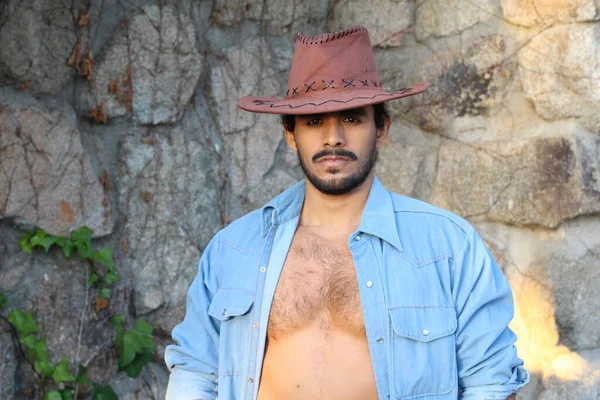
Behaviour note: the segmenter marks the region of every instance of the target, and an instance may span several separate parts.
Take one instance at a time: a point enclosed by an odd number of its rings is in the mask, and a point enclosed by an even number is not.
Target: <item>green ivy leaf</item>
[[[98,275],[94,272],[93,271],[88,280],[88,287],[90,287],[96,283],[97,283],[99,279]]]
[[[32,312],[24,313],[20,309],[16,309],[11,311],[8,315],[8,321],[19,331],[20,335],[26,335],[26,334],[39,332],[39,329],[31,313]]]
[[[90,379],[86,376],[87,372],[87,368],[80,364],[79,367],[77,374],[75,378],[75,382],[85,385],[90,385],[91,383]]]
[[[125,319],[123,314],[120,314],[113,317],[113,323],[115,327],[116,332],[115,339],[115,343],[119,350],[123,348],[124,342],[124,321]]]
[[[35,231],[31,230],[24,233],[18,243],[23,251],[27,252],[27,253],[31,254],[32,252],[33,245],[30,243],[30,239],[34,236],[35,232]]]
[[[73,388],[71,388],[69,387],[59,391],[62,397],[62,400],[74,400],[74,396],[75,392]]]
[[[63,399],[60,392],[55,390],[54,390],[47,392],[44,398],[46,400],[63,400]]]
[[[123,342],[123,346],[120,350],[119,358],[118,362],[119,368],[125,367],[126,365],[131,363],[134,359],[137,353],[140,353],[142,348],[140,339],[138,335],[133,331],[128,331],[124,336]]]
[[[143,370],[143,366],[151,361],[152,361],[152,355],[146,353],[142,353],[137,355],[135,359],[129,364],[123,367],[124,368],[119,367],[119,371],[124,371],[128,377],[133,378],[137,378]]]
[[[100,291],[100,296],[102,300],[110,298],[111,293],[110,288],[102,288]]]
[[[119,277],[116,273],[110,272],[108,272],[104,277],[104,281],[105,285],[109,286],[110,285],[114,282],[119,281],[120,278]]]
[[[72,254],[76,247],[74,244],[69,241],[62,247],[63,249],[63,253],[66,258],[71,258]]]
[[[6,306],[7,300],[6,296],[1,292],[0,293],[0,310],[2,309]]]
[[[36,372],[43,376],[52,376],[54,371],[54,367],[52,363],[50,361],[46,360],[37,360],[39,361],[35,361],[34,365]]]
[[[39,229],[35,231],[35,235],[31,238],[30,243],[34,246],[38,246],[43,247],[47,253],[54,242],[54,238],[52,235],[48,235],[43,229]]]
[[[40,361],[47,361],[49,362],[48,350],[47,349],[46,339],[47,338],[43,337],[37,340],[36,341],[35,345],[33,348],[33,352],[36,359]]]
[[[92,230],[85,226],[83,226],[78,230],[71,232],[71,240],[74,246],[77,250],[80,258],[83,259],[91,259],[92,252],[91,249],[91,236],[93,232]]]
[[[110,385],[102,386],[94,384],[94,388],[92,394],[92,400],[118,400],[118,395],[114,391]]]
[[[69,362],[64,359],[59,362],[55,368],[52,376],[56,384],[60,384],[62,382],[73,382],[75,379],[68,371]]]
[[[112,260],[113,252],[110,248],[104,248],[98,251],[94,251],[92,254],[92,259],[101,263],[107,267],[110,268],[114,268],[114,265]]]

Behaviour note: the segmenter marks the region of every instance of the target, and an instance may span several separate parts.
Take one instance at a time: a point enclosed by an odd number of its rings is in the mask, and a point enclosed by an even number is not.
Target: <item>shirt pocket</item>
[[[249,312],[254,302],[255,294],[241,289],[220,289],[214,296],[211,302],[207,313],[212,317],[222,322],[227,321],[231,318],[241,316]]]
[[[229,375],[238,375],[243,372],[243,367],[248,363],[243,361],[249,356],[250,352],[249,348],[252,322],[253,306],[255,298],[254,293],[244,290],[239,289],[221,288],[214,296],[208,309],[208,314],[213,318],[220,322],[220,333],[218,337],[219,349],[219,364],[218,368],[220,376]]]
[[[449,394],[453,389],[457,382],[456,356],[455,345],[455,332],[457,327],[456,314],[453,306],[409,306],[389,309],[393,334],[391,346],[392,384],[396,398],[404,399]]]

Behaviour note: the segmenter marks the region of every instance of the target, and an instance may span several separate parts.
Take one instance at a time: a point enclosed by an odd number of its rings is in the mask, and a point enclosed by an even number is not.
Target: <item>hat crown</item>
[[[324,92],[369,89],[381,87],[373,52],[367,29],[361,26],[355,26],[345,30],[314,36],[306,36],[300,33],[296,37],[296,46],[289,77],[286,98],[309,97],[321,96]]]

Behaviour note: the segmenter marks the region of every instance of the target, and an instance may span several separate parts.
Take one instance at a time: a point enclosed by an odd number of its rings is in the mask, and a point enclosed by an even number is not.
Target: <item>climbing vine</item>
[[[49,356],[46,337],[43,336],[31,312],[24,312],[19,309],[12,309],[5,318],[13,327],[21,347],[23,355],[32,367],[40,380],[45,400],[75,400],[80,386],[91,387],[91,400],[118,400],[118,396],[110,385],[102,385],[92,382],[87,376],[87,368],[83,365],[72,365],[65,359],[53,364]],[[93,231],[85,226],[77,230],[72,232],[69,237],[52,235],[41,229],[26,231],[19,241],[20,248],[31,255],[38,247],[47,252],[54,247],[60,247],[64,256],[69,259],[76,253],[81,260],[88,261],[91,269],[87,285],[98,290],[96,301],[96,312],[106,308],[111,294],[111,285],[120,279],[113,260],[113,251],[107,247],[94,251],[91,241]],[[125,317],[121,314],[112,318],[115,331],[114,345],[118,353],[118,370],[124,372],[131,378],[139,377],[144,365],[150,362],[154,355],[153,327],[145,321],[137,320],[132,329],[126,329]],[[8,300],[4,294],[0,292],[0,312],[6,307]],[[103,265],[102,271],[98,264]]]

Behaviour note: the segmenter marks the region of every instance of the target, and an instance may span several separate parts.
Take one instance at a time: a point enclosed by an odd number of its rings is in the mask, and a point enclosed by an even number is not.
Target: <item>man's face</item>
[[[296,116],[294,132],[286,131],[286,138],[291,148],[297,151],[300,164],[308,180],[316,189],[325,194],[332,195],[343,195],[351,192],[360,186],[371,175],[373,167],[377,160],[379,149],[387,137],[389,122],[383,128],[378,130],[375,124],[372,105],[367,107],[332,113]]]

